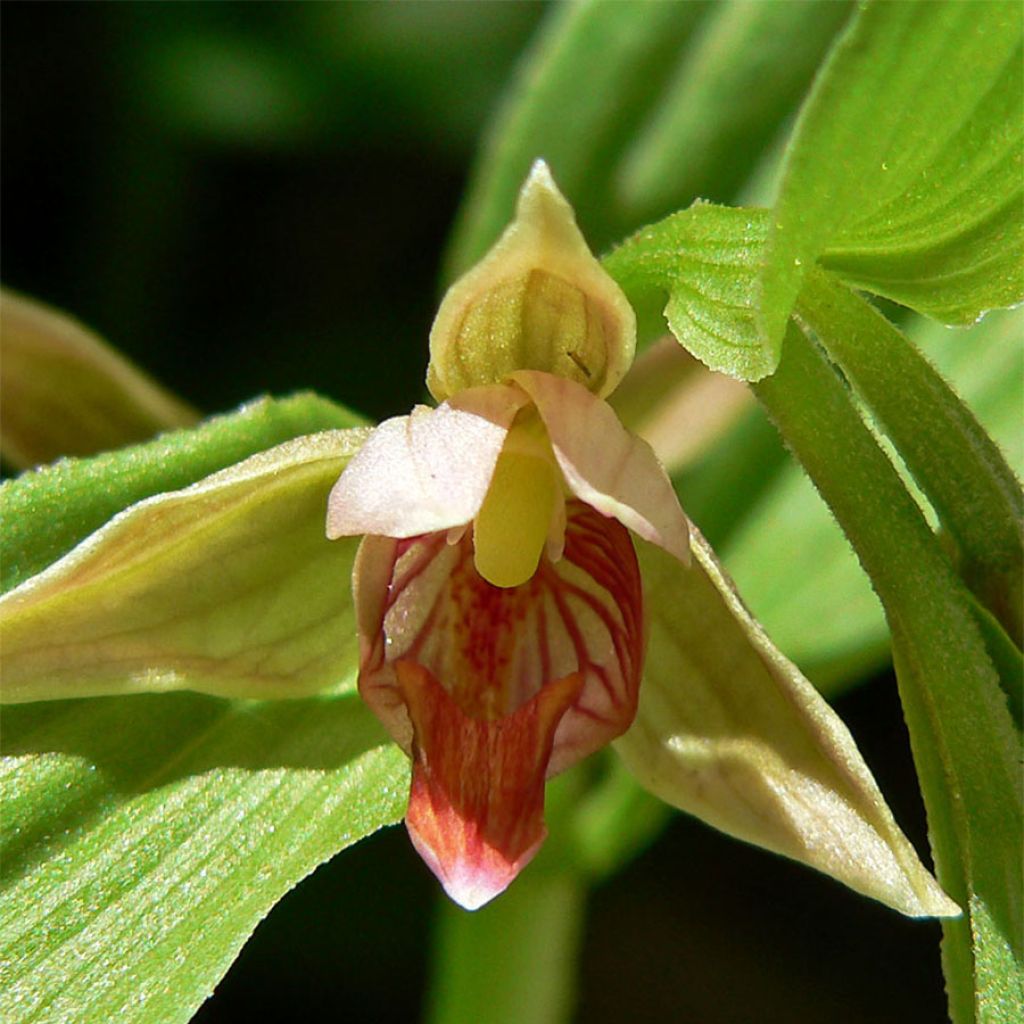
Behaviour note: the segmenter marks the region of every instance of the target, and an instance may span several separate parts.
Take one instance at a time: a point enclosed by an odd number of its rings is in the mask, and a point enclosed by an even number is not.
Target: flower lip
[[[356,603],[361,643],[359,693],[414,762],[407,826],[418,850],[452,897],[465,906],[476,906],[500,892],[530,859],[543,839],[543,781],[603,746],[627,729],[635,714],[644,649],[643,598],[636,558],[628,532],[618,523],[573,500],[568,511],[564,556],[557,564],[544,559],[534,577],[516,588],[495,587],[477,573],[470,533],[451,545],[443,533],[402,540],[371,536],[364,539],[355,563]]]
[[[413,755],[413,775],[406,824],[413,844],[454,901],[469,910],[476,909],[503,891],[534,856],[546,835],[543,817],[545,775],[555,731],[562,717],[578,696],[584,682],[579,672],[549,683],[510,716],[486,721],[467,716],[429,671],[413,661],[397,661],[395,667],[399,687],[417,729]]]

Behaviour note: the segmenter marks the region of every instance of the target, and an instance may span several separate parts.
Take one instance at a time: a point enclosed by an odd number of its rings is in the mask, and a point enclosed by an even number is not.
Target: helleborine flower
[[[693,533],[695,563],[690,570],[690,527],[666,475],[647,444],[627,431],[604,401],[632,363],[635,319],[625,297],[593,257],[543,162],[537,162],[520,193],[516,219],[486,257],[448,291],[433,325],[428,385],[441,404],[381,423],[341,474],[330,496],[326,531],[331,538],[364,535],[353,574],[360,647],[359,690],[413,764],[407,827],[418,851],[456,902],[474,909],[500,893],[535,854],[544,838],[544,780],[626,733],[620,750],[637,777],[655,793],[735,834],[811,863],[911,914],[957,913],[898,830],[846,731],[806,680],[770,646],[735,596],[702,538]],[[648,633],[659,645],[651,660],[657,682],[651,694],[641,690]],[[668,655],[678,655],[679,678],[712,683],[687,695],[671,678]],[[682,624],[657,599],[682,605],[695,594],[700,599]],[[710,733],[696,739],[692,716],[712,722]],[[679,637],[705,631],[691,656]],[[751,725],[746,702],[765,722]]]
[[[187,689],[243,701],[329,695],[303,712],[316,718],[345,703],[358,658],[358,684],[365,700],[414,762],[407,823],[419,850],[457,901],[476,907],[505,887],[542,842],[544,779],[610,741],[643,787],[726,832],[808,864],[910,916],[957,914],[899,829],[843,723],[754,622],[700,533],[689,526],[649,448],[625,430],[603,400],[627,370],[634,349],[634,314],[591,255],[544,165],[537,165],[523,189],[515,222],[487,257],[447,294],[432,332],[429,383],[440,404],[367,430],[359,419],[312,395],[262,402],[136,449],[54,466],[5,485],[5,577],[19,581],[0,597],[3,701],[12,703]],[[212,458],[217,471],[176,490],[152,491],[150,472],[166,482]],[[42,548],[18,536],[30,514],[55,525]],[[116,493],[136,496],[112,511],[100,486],[113,466],[121,474]],[[63,546],[81,514],[98,520],[70,549]],[[76,512],[84,487],[99,504]],[[250,456],[232,465],[222,459],[236,447]],[[354,576],[355,603],[341,579]]]
[[[431,337],[430,387],[443,404],[382,423],[344,471],[329,498],[328,537],[367,534],[356,559],[354,585],[361,642],[360,693],[414,762],[407,825],[414,844],[456,902],[475,908],[502,891],[536,852],[544,836],[544,779],[605,745],[628,729],[635,716],[644,649],[642,587],[635,553],[625,526],[686,562],[689,553],[688,524],[666,475],[648,445],[625,430],[602,398],[629,367],[635,338],[635,319],[623,295],[590,253],[545,165],[537,164],[522,191],[517,219],[483,262],[452,288],[440,308]]]

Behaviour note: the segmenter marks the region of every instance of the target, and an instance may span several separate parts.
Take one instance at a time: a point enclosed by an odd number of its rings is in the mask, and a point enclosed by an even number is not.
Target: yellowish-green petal
[[[483,260],[449,288],[432,327],[427,387],[439,402],[468,387],[500,383],[517,370],[539,370],[576,381],[602,397],[612,392],[632,362],[635,346],[635,315],[621,290],[593,256],[576,223],[573,210],[557,188],[544,161],[537,160],[521,190],[515,219]]]
[[[615,747],[638,781],[657,796],[734,836],[802,862],[909,916],[956,916],[960,909],[946,896],[900,830],[846,727],[799,671],[773,645],[750,616],[702,536],[693,531],[694,565],[686,571],[655,546],[637,542],[651,632],[637,718],[630,730]]]
[[[3,701],[14,702],[184,689],[240,698],[292,697],[353,687],[357,657],[349,580],[357,542],[331,544],[323,535],[324,508],[330,486],[369,432],[355,428],[301,437],[252,457],[180,491],[160,494],[129,507],[59,560],[0,599]]]

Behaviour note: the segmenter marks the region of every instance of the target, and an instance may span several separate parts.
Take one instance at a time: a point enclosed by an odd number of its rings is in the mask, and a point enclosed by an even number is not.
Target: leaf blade
[[[84,459],[67,459],[0,484],[0,506],[5,524],[0,572],[3,592],[41,571],[129,505],[161,492],[178,489],[275,445],[302,435],[332,429],[364,426],[365,419],[312,393],[301,393],[284,399],[258,398],[233,412],[210,418],[193,429],[171,433],[141,445]]]
[[[1019,111],[1020,45],[1024,22],[1018,5],[1000,2],[919,4],[898,2],[865,4],[833,51],[802,111],[790,145],[760,283],[759,322],[768,347],[777,353],[806,270],[823,254],[834,270],[851,269],[851,280],[925,312],[959,323],[971,322],[987,310],[1019,301],[1024,283],[1019,261],[1024,250],[1024,230],[1021,226],[1020,117],[1011,115],[1014,103]],[[997,168],[981,188],[974,178],[984,167]],[[917,218],[916,240],[908,243],[908,218]],[[826,255],[834,245],[839,255],[830,262]],[[951,292],[946,281],[960,277]]]
[[[291,886],[342,847],[402,816],[406,763],[356,697],[247,706],[192,694],[21,706],[5,711],[4,788],[17,813],[6,825],[4,868],[5,915],[0,930],[0,954],[7,966],[0,1006],[10,1020],[110,1019],[187,1021],[229,966],[255,925]],[[63,806],[47,797],[56,781],[77,795],[77,806]]]

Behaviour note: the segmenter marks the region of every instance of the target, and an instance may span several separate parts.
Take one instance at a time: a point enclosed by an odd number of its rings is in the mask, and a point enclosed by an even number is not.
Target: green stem
[[[798,304],[798,315],[810,327],[879,420],[960,550],[962,576],[984,605],[989,608],[1020,646],[1022,630],[1022,583],[1024,579],[1024,493],[1000,451],[963,402],[906,337],[867,302],[824,271],[810,272]]]
[[[529,867],[510,889],[489,906],[470,914],[445,901],[440,911],[429,1011],[426,1018],[431,1024],[557,1024],[570,1018],[583,912],[585,908],[585,889],[580,879],[569,871],[533,871]]]
[[[801,333],[791,326],[777,374],[754,386],[756,393],[843,527],[882,601],[892,634],[900,691],[929,820],[931,838],[940,882],[965,910],[965,917],[944,924],[944,953],[951,1012],[956,1022],[993,1019],[985,1008],[1002,1004],[1011,1015],[1024,1007],[1012,962],[1023,950],[1019,883],[1021,868],[1021,813],[1017,764],[1019,744],[999,682],[970,608],[970,597],[952,571],[920,511],[862,419],[847,389],[829,364]]]

